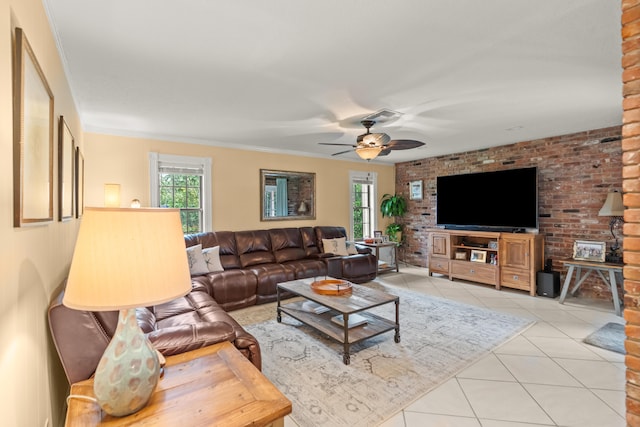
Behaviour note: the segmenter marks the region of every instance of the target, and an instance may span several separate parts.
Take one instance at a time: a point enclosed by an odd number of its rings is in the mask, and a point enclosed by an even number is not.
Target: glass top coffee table
[[[343,357],[344,364],[350,364],[350,345],[395,329],[394,342],[400,343],[399,306],[399,297],[391,294],[363,286],[352,284],[352,291],[350,295],[324,295],[314,292],[311,287],[311,283],[317,279],[310,278],[279,283],[277,287],[277,321],[281,322],[282,312],[342,343],[344,348]],[[395,302],[395,320],[390,320],[366,311],[378,306]],[[284,290],[304,298],[302,300],[281,305],[281,294]],[[353,322],[354,318],[360,325],[349,327],[349,320]]]

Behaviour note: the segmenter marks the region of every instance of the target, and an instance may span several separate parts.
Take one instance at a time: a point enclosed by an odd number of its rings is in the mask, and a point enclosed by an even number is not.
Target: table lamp
[[[163,303],[187,294],[192,289],[179,209],[140,208],[86,208],[82,220],[67,281],[63,304],[74,309],[94,311],[120,310],[117,328],[97,367],[94,379],[94,392],[98,403],[105,412],[114,416],[125,416],[136,412],[146,405],[158,381],[160,370],[160,365],[157,353],[143,333],[137,322],[135,308]]]
[[[615,190],[608,193],[606,200],[599,212],[598,216],[607,216],[611,217],[610,222],[610,230],[615,242],[612,246],[609,254],[607,257],[607,261],[614,262],[620,262],[621,258],[619,254],[619,248],[618,238],[614,232],[615,227],[623,221],[624,207],[621,193]]]

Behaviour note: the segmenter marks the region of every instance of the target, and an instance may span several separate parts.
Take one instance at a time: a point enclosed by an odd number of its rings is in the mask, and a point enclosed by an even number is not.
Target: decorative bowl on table
[[[335,295],[333,296],[347,295],[351,294],[352,290],[352,284],[347,281],[339,279],[326,279],[322,280],[316,280],[311,283],[311,289],[316,293],[322,295]]]

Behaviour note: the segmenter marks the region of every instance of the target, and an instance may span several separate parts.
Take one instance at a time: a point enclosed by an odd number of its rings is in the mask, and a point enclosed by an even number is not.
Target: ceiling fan
[[[326,145],[349,146],[353,148],[351,149],[332,154],[332,156],[335,156],[353,151],[361,158],[365,160],[372,160],[379,156],[385,156],[389,154],[391,150],[403,150],[416,148],[424,145],[424,143],[419,141],[404,139],[393,140],[385,133],[371,133],[370,129],[377,121],[369,119],[365,119],[360,122],[366,129],[366,133],[358,136],[356,141],[356,145],[339,143],[318,143],[321,145]]]

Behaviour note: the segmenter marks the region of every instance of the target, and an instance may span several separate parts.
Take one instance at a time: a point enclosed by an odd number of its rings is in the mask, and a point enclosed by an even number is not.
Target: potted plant
[[[401,241],[402,224],[398,223],[397,218],[403,216],[407,211],[407,202],[403,195],[397,194],[392,195],[390,194],[385,194],[381,200],[380,209],[383,217],[393,217],[397,220],[387,226],[386,231],[387,234],[392,241],[399,242]]]
[[[394,223],[392,223],[387,226],[385,230],[387,235],[389,236],[389,240],[398,243],[401,241],[402,235],[402,231],[403,227],[402,224]]]

